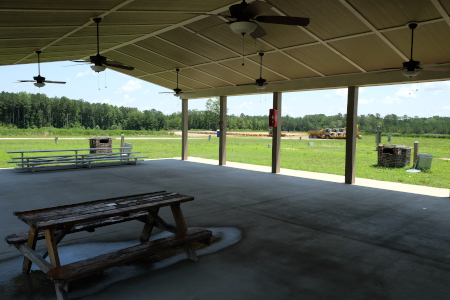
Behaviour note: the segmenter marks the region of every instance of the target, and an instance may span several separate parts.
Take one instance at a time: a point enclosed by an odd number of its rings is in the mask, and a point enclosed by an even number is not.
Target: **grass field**
[[[363,136],[362,140],[357,140],[356,165],[356,176],[371,179],[444,188],[450,188],[450,160],[445,160],[441,158],[450,158],[450,141],[446,139],[395,137],[391,143],[412,146],[417,139],[420,143],[419,153],[428,153],[434,156],[431,170],[420,173],[407,173],[406,170],[412,167],[396,168],[377,167],[377,157],[373,136]],[[315,140],[281,139],[281,167],[291,169],[333,174],[344,175],[345,149],[345,140]],[[272,142],[267,138],[257,138],[227,137],[227,160],[252,164],[270,166],[272,149],[267,146]],[[60,139],[56,145],[53,138],[47,139],[20,139],[0,140],[0,168],[13,167],[13,165],[5,163],[13,157],[6,151],[88,148],[88,142],[84,139]],[[133,150],[151,158],[181,157],[181,139],[166,135],[166,139],[130,139],[126,141],[133,143]],[[208,138],[189,139],[189,156],[213,159],[218,159],[219,138],[213,137],[210,143]],[[120,147],[120,140],[113,140],[113,147]],[[314,146],[308,146],[308,142],[314,142]]]

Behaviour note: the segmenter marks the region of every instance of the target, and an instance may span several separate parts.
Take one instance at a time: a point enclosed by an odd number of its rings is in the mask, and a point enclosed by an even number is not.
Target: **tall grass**
[[[408,167],[398,168],[377,167],[377,155],[374,136],[363,136],[363,140],[357,140],[356,157],[356,177],[443,188],[450,188],[450,161],[442,158],[450,159],[450,144],[447,139],[407,137],[393,137],[390,143],[402,145],[413,146],[415,140],[419,141],[419,152],[434,155],[431,170],[420,173],[406,173],[407,169],[412,168],[412,163]],[[307,145],[313,140],[281,139],[281,168],[333,174],[344,175],[345,159],[345,140],[314,140],[314,146]],[[270,138],[236,137],[229,136],[227,140],[227,160],[232,161],[267,166],[271,166],[272,149],[267,146],[273,142]],[[80,139],[60,139],[56,145],[53,139],[20,139],[16,140],[1,140],[0,145],[0,167],[10,167],[14,165],[5,163],[15,155],[6,154],[6,151],[88,148],[88,140]],[[170,139],[147,139],[129,140],[133,145],[133,150],[151,158],[181,157],[181,138]],[[219,138],[213,136],[211,141],[207,138],[189,139],[189,156],[199,157],[218,160],[219,154]],[[113,140],[113,147],[118,147],[121,140]],[[381,142],[388,143],[387,139],[383,137]]]

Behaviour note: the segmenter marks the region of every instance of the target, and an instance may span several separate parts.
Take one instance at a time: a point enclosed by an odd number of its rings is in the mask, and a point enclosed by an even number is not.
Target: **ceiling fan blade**
[[[251,3],[244,9],[243,14],[252,16],[253,18],[263,13],[263,12],[270,11],[272,7],[272,5],[268,4],[268,3],[260,1],[255,1]]]
[[[71,62],[84,63],[90,63],[90,62],[82,60],[71,60]]]
[[[66,82],[59,81],[55,81],[45,80],[45,83],[54,83],[61,84],[65,84]]]
[[[18,82],[35,82],[35,80],[18,80]]]
[[[426,67],[428,68],[423,68],[425,72],[426,71],[438,71],[438,72],[440,71],[441,72],[450,70],[450,69],[448,66],[447,68],[441,67]]]
[[[280,16],[259,16],[255,18],[256,21],[266,23],[282,24],[287,25],[307,26],[310,22],[309,18],[296,17]]]
[[[265,36],[266,34],[267,36],[267,34],[263,28],[258,24],[257,23],[257,28],[251,33],[250,34],[254,39],[261,38]]]
[[[116,62],[111,63],[110,61],[105,61],[107,62],[103,62],[103,64],[111,67],[123,69],[128,70],[134,70],[134,67],[129,66],[121,64],[122,63]]]

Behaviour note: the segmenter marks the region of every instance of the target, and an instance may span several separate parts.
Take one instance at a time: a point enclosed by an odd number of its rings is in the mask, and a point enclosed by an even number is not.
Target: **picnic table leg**
[[[38,237],[38,233],[36,229],[32,227],[30,227],[30,229],[28,237],[27,246],[34,250],[35,250],[36,245]],[[32,265],[32,261],[25,257],[23,263],[23,273],[29,273]]]
[[[155,220],[156,220],[154,216],[149,212],[147,217],[145,221],[144,229],[143,230],[140,238],[140,242],[143,243],[148,242],[151,235],[152,230],[154,226]],[[159,211],[159,208],[155,208],[151,210],[157,215]]]
[[[181,204],[177,203],[175,204],[171,204],[170,206],[178,229],[180,233],[183,233],[187,231],[187,227],[185,221],[185,220],[181,211],[180,205]],[[193,247],[192,243],[189,243],[184,246],[184,249],[188,259],[195,261],[198,261],[198,258]]]
[[[68,284],[66,283],[62,283],[56,282],[54,283],[55,287],[55,288],[57,300],[66,300],[69,298],[67,297],[68,291]]]
[[[53,266],[57,267],[61,267],[60,266],[59,256],[57,250],[56,240],[53,229],[47,229],[43,232],[45,233],[45,238],[47,246],[49,258],[50,258],[50,262]]]

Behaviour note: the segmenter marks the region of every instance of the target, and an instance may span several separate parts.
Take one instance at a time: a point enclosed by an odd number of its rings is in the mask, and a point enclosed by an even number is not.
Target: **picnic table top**
[[[15,212],[14,213],[18,218],[30,226],[39,230],[65,227],[87,222],[104,219],[117,216],[126,216],[132,213],[149,210],[151,208],[166,206],[172,204],[185,202],[194,200],[193,197],[165,191],[149,193],[85,202],[76,204],[53,207],[34,210]]]
[[[125,149],[132,149],[132,147],[116,147],[114,148],[95,148],[77,149],[66,149],[48,150],[37,150],[19,151],[9,151],[6,153],[27,153],[46,152],[54,152],[73,151],[87,151],[102,150],[106,150]]]

